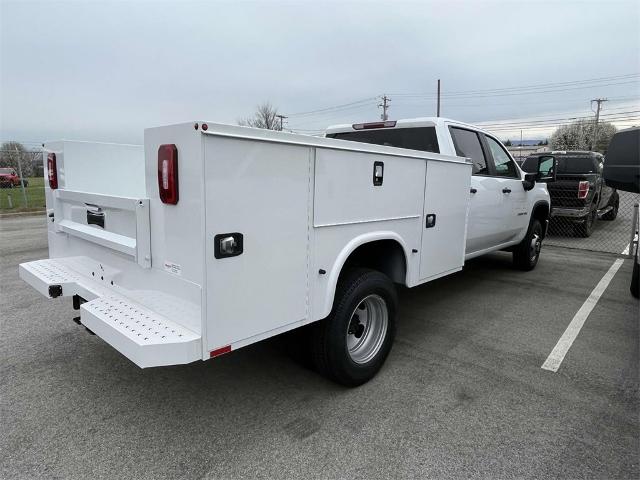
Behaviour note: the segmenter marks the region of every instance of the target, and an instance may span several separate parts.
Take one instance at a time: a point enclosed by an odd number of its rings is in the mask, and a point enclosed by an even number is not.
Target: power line
[[[452,91],[442,96],[477,95],[475,94],[497,93],[516,91],[531,90],[553,88],[575,85],[579,85],[587,83],[598,83],[622,80],[630,79],[636,77],[640,77],[640,73],[622,75],[581,80],[576,80],[564,82],[557,82],[531,85],[507,87],[488,89],[460,91]],[[428,96],[433,97],[433,93],[392,93],[393,96]]]
[[[498,127],[484,127],[486,130],[494,132],[501,131],[514,131],[522,129],[526,130],[547,129],[545,130],[556,128],[561,126],[570,125],[574,122],[568,121],[566,122],[560,122],[548,124],[527,126]],[[628,117],[617,119],[610,119],[620,123],[631,123],[640,122],[640,116],[633,117]]]
[[[588,101],[589,99],[582,96],[579,98],[567,98],[542,101],[532,101],[526,102],[518,101],[517,106],[523,105],[564,104],[582,104]],[[513,101],[502,103],[497,103],[490,98],[486,98],[483,103],[469,103],[465,102],[457,103],[447,103],[447,106],[456,107],[481,107],[485,108],[488,106],[495,107],[506,106],[513,107],[514,105]],[[434,99],[422,99],[418,98],[414,99],[398,98],[394,98],[394,102],[401,105],[415,105],[419,103],[431,103]],[[611,97],[608,99],[612,102],[622,102],[632,100],[639,100],[640,96],[629,96],[625,97]],[[482,101],[484,99],[478,99]]]
[[[493,123],[487,123],[479,122],[478,125],[483,127],[488,126],[500,126],[511,125],[532,124],[536,123],[549,122],[571,120],[589,119],[593,117],[587,116],[583,116],[581,117],[574,117],[556,118],[540,120],[525,121],[521,122],[515,121],[517,122]],[[610,114],[603,114],[602,117],[611,116],[615,116],[640,113],[640,110],[631,110],[629,111],[612,113]],[[529,118],[535,118],[533,117],[526,117]]]
[[[510,120],[519,120],[512,117],[507,119],[497,119],[485,122],[494,122],[498,125],[498,122],[504,122],[511,123]],[[555,115],[555,113],[547,113],[549,114],[534,116],[526,116],[527,119],[534,118],[543,118],[547,117],[551,115]],[[626,105],[628,106],[610,108],[608,111],[615,110],[622,110],[630,108],[634,108],[636,106],[630,106]],[[584,116],[589,115],[590,112],[584,111],[586,112],[578,112],[574,113],[575,117],[570,118],[579,118],[577,116],[581,115]],[[624,112],[616,112],[615,114],[622,113],[626,113]],[[605,115],[612,115],[610,114],[602,114]],[[551,120],[553,119],[548,119]]]
[[[464,94],[442,94],[442,98],[486,98],[514,96],[549,93],[559,93],[569,91],[573,91],[588,88],[622,85],[633,84],[638,84],[636,80],[628,81],[598,85],[577,86],[572,88],[568,88],[556,89],[514,92],[489,93],[485,94],[474,93]],[[395,96],[426,98],[434,98],[434,94],[392,94]]]
[[[343,108],[348,107],[366,102],[371,102],[377,100],[378,97],[369,97],[367,98],[361,99],[353,102],[322,108],[308,111],[292,113],[287,116],[291,117],[304,116],[322,112],[338,110]]]
[[[639,72],[628,74],[562,82],[558,82],[480,90],[456,91],[440,94],[446,98],[457,98],[461,100],[470,98],[477,99],[533,94],[547,94],[560,93],[588,88],[622,85],[638,83]],[[350,102],[307,111],[303,111],[289,114],[288,117],[307,117],[330,116],[349,110],[372,106],[377,97],[368,97]],[[398,96],[400,101],[412,98],[413,103],[438,98],[432,93],[398,93],[384,96]],[[486,106],[482,104],[460,104],[452,103],[447,106],[455,107]],[[637,97],[620,97],[615,100],[627,98],[639,98]],[[513,105],[510,103],[505,104],[492,104],[495,105]],[[547,103],[558,103],[555,101]],[[530,102],[534,103],[544,103],[542,102]]]
[[[574,122],[578,120],[593,120],[594,116],[584,116],[582,117],[572,117],[548,119],[541,120],[523,121],[522,122],[518,121],[502,123],[486,123],[478,122],[477,125],[483,127],[518,127],[522,125],[549,124],[554,124],[558,122]],[[600,115],[608,121],[621,120],[628,118],[634,118],[640,116],[639,111],[635,110],[636,111],[620,112]]]

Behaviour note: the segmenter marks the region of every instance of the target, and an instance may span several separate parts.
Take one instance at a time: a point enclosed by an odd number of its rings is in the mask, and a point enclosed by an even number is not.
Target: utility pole
[[[601,108],[602,103],[609,100],[602,98],[595,99],[591,100],[591,106],[593,111],[593,103],[596,102],[597,104],[595,115],[595,121],[593,135],[590,150],[594,150],[594,148],[597,148],[597,135],[599,119]]]
[[[521,128],[520,133],[520,143],[519,156],[519,160],[522,160],[522,156],[523,138],[523,131]]]
[[[288,118],[288,117],[281,114],[277,114],[276,117],[279,118],[280,122],[279,126],[281,132],[283,129],[283,121]]]
[[[390,98],[383,94],[382,99],[382,103],[377,106],[383,108],[383,113],[381,114],[381,118],[384,122],[388,120],[388,111],[390,100]]]
[[[21,155],[17,147],[17,146],[14,145],[15,150],[17,155],[18,167],[23,197],[25,207],[28,207],[27,198],[24,183],[22,172],[21,163]]]
[[[439,78],[437,81],[437,117],[440,117],[440,110],[441,100],[440,102],[441,94],[441,82]]]

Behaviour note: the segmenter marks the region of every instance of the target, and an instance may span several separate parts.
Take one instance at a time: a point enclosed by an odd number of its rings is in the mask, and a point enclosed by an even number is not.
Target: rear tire
[[[575,232],[581,237],[586,238],[590,237],[593,232],[594,225],[597,219],[597,210],[595,202],[591,207],[590,213],[583,219],[582,223],[575,225]]]
[[[543,234],[542,226],[539,220],[534,218],[530,223],[529,228],[525,237],[516,247],[513,252],[513,263],[519,270],[528,271],[533,270],[537,264],[542,246]]]
[[[617,192],[615,192],[609,202],[609,206],[613,208],[602,217],[603,220],[612,221],[616,218],[618,213],[619,207],[619,196]]]
[[[333,307],[329,317],[313,325],[311,344],[312,361],[317,371],[328,378],[343,385],[351,387],[361,385],[374,377],[384,363],[391,349],[395,335],[395,321],[397,306],[397,294],[394,285],[388,277],[377,271],[358,268],[349,270],[342,275],[338,282]]]

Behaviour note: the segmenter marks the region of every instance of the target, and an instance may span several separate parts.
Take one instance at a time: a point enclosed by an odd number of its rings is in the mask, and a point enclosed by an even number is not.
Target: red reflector
[[[177,204],[179,199],[178,190],[178,154],[176,144],[164,144],[159,147],[158,154],[158,182],[160,199],[163,203],[170,204]]]
[[[208,125],[205,123],[202,124],[202,129],[203,131],[207,131],[208,129]]]
[[[48,183],[49,182],[50,189],[57,189],[58,187],[57,170],[56,157],[55,153],[49,153],[47,157]]]
[[[396,127],[396,121],[385,121],[383,122],[375,122],[356,124],[352,124],[352,128],[356,130],[368,129],[387,128]]]
[[[590,186],[589,181],[580,181],[579,183],[578,194],[578,198],[580,199],[584,199],[587,197],[589,190]]]
[[[230,352],[231,350],[231,345],[228,345],[217,349],[210,352],[210,358],[213,358]]]

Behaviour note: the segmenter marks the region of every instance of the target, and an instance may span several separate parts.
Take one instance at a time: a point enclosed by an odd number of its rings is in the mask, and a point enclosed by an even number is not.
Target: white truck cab
[[[539,252],[548,225],[550,199],[545,182],[539,181],[532,183],[525,178],[526,174],[514,160],[508,151],[495,136],[473,125],[441,117],[427,117],[374,123],[330,126],[326,131],[325,137],[407,148],[470,158],[472,162],[469,214],[465,253],[465,258],[470,259],[492,251],[506,249],[520,244],[527,234],[532,218],[538,218],[542,231],[534,234],[534,251]],[[527,264],[523,259],[522,266],[526,268]],[[530,261],[531,268],[536,265]]]
[[[210,359],[263,339],[299,328],[298,340],[319,372],[347,386],[365,383],[381,368],[393,344],[397,305],[396,284],[413,287],[462,269],[466,258],[501,249],[512,249],[516,266],[525,270],[536,267],[549,213],[549,198],[540,174],[524,174],[496,139],[469,125],[442,119],[422,119],[334,127],[322,138],[197,121],[145,130],[144,146],[65,141],[44,144],[49,258],[20,264],[20,276],[46,297],[71,297],[81,323],[140,367],[156,367]]]

